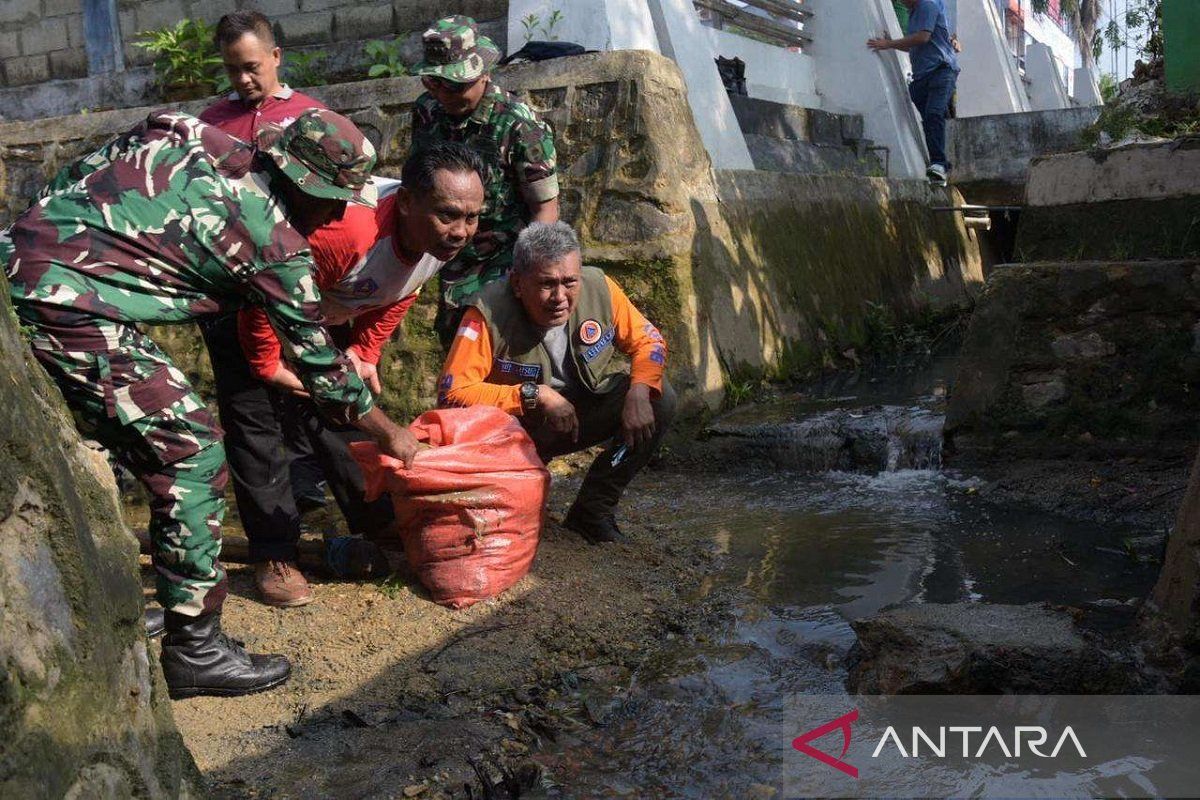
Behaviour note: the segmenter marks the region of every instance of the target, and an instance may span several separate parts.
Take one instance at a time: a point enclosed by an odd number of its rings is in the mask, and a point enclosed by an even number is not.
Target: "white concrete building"
[[[1058,0],[1051,0],[1049,13],[1039,14],[1032,11],[1032,0],[946,0],[948,14],[963,46],[958,106],[959,116],[978,116],[1034,110],[1050,110],[1081,105],[1097,105],[1099,96],[1094,75],[1085,69],[1070,27],[1070,17],[1059,10]]]
[[[674,59],[684,73],[695,120],[714,164],[719,169],[752,169],[752,160],[714,62],[717,55],[745,61],[747,90],[750,97],[824,111],[862,115],[866,137],[887,149],[890,174],[895,177],[923,177],[927,161],[919,119],[907,96],[908,55],[897,51],[875,54],[866,49],[866,40],[885,31],[896,38],[902,35],[890,0],[770,0],[777,8],[793,11],[793,15],[748,8],[743,2],[731,3],[741,13],[776,24],[806,39],[790,47],[767,43],[771,36],[746,35],[737,28],[755,25],[743,19],[726,30],[718,29],[705,2],[689,0],[509,0],[509,50],[518,49],[525,40],[523,19],[532,14],[544,20],[557,9],[564,15],[554,35],[596,50],[647,49]],[[794,20],[795,9],[811,13],[811,20]]]

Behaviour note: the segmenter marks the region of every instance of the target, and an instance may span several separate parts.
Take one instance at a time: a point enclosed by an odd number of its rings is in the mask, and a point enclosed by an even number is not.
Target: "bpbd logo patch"
[[[587,319],[580,324],[579,331],[579,336],[582,343],[586,345],[592,345],[599,341],[603,333],[603,329],[599,322],[593,319]]]

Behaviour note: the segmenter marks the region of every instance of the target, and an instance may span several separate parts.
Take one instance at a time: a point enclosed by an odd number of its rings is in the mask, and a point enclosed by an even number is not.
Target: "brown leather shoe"
[[[255,580],[261,599],[265,604],[275,607],[295,607],[305,605],[311,602],[313,597],[311,588],[295,563],[280,561],[266,561],[255,564]]]

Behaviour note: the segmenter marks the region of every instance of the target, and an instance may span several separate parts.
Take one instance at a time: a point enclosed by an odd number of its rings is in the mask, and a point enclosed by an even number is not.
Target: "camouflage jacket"
[[[441,273],[444,282],[457,282],[479,273],[485,264],[503,263],[505,271],[516,236],[529,219],[526,202],[540,203],[556,198],[559,192],[553,131],[530,108],[491,81],[479,105],[471,115],[461,120],[450,118],[430,94],[421,94],[412,110],[412,151],[440,141],[464,142],[480,153],[487,169],[485,178],[486,204],[475,239]]]
[[[14,305],[52,310],[58,306],[120,323],[178,324],[252,303],[263,307],[285,344],[285,350],[317,403],[335,420],[353,420],[370,410],[374,401],[345,356],[334,347],[322,324],[319,292],[312,278],[312,256],[306,239],[287,220],[284,209],[269,188],[270,173],[252,148],[217,129],[184,114],[159,112],[113,141],[60,171],[36,203],[0,236],[0,263],[4,264]],[[83,337],[74,346],[84,350],[113,349],[101,336]]]

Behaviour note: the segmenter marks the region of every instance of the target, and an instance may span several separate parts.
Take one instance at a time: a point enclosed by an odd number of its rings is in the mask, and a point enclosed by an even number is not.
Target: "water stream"
[[[799,796],[792,739],[805,729],[794,713],[797,696],[845,694],[845,657],[856,639],[848,622],[899,602],[1122,603],[1146,595],[1159,564],[1131,557],[1125,541],[1134,531],[1063,519],[1039,512],[989,505],[978,497],[974,478],[940,470],[940,418],[946,363],[936,363],[905,385],[868,383],[847,394],[845,386],[825,386],[826,396],[787,397],[769,407],[737,412],[712,426],[718,449],[733,467],[699,482],[694,475],[662,473],[647,479],[648,491],[633,491],[625,502],[646,514],[662,514],[709,542],[722,567],[717,575],[694,591],[697,601],[718,591],[731,598],[732,615],[704,636],[680,637],[611,694],[605,724],[592,732],[558,742],[540,756],[555,786],[544,790],[548,797],[778,798]],[[1088,786],[1056,783],[1053,794],[1088,794]]]

